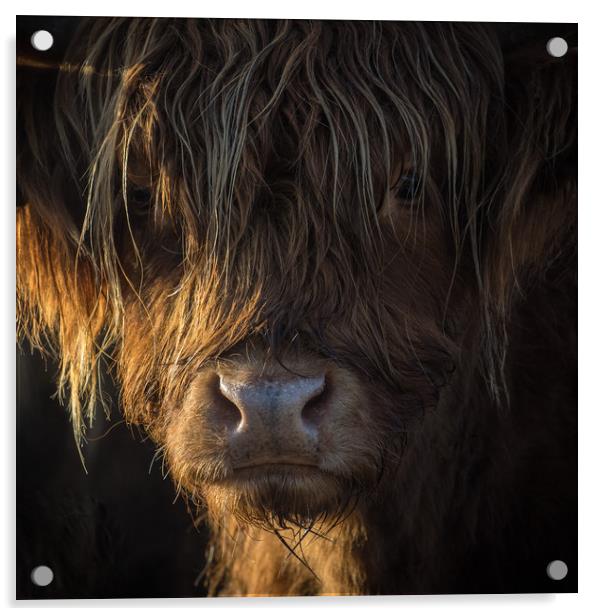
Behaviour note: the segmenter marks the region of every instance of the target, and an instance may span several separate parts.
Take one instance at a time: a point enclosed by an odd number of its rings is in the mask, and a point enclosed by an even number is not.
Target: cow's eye
[[[133,205],[144,206],[149,206],[151,198],[151,193],[150,189],[143,187],[135,187],[129,191],[128,199]]]
[[[395,187],[395,194],[398,200],[403,203],[408,203],[414,200],[418,196],[419,188],[419,181],[417,175],[412,173],[407,173],[402,175],[401,175]]]

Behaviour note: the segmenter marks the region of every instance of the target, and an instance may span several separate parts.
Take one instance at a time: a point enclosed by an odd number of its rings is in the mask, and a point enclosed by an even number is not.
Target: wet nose
[[[326,383],[324,375],[310,377],[274,378],[249,378],[241,379],[234,376],[220,376],[219,388],[221,395],[234,405],[239,415],[236,431],[253,430],[269,431],[284,437],[285,433],[315,432],[322,416],[319,401],[325,393]]]

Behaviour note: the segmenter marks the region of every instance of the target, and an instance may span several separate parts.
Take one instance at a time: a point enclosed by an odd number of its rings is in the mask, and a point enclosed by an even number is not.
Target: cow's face
[[[284,524],[286,519],[305,524],[323,516],[335,517],[364,497],[372,497],[384,473],[400,464],[407,431],[418,429],[425,414],[432,413],[457,361],[457,332],[467,327],[469,287],[460,279],[448,231],[426,189],[420,201],[408,184],[420,183],[415,171],[406,167],[382,194],[373,220],[367,212],[369,237],[358,226],[362,202],[348,194],[334,214],[291,192],[291,186],[275,184],[269,202],[250,206],[235,241],[226,227],[219,228],[199,246],[186,280],[182,275],[182,248],[175,234],[158,230],[158,240],[139,252],[145,277],[140,292],[127,293],[121,366],[125,397],[134,407],[144,400],[144,417],[162,448],[178,487],[222,510],[232,511],[246,520]],[[231,217],[238,220],[240,204],[232,202]],[[149,227],[141,227],[148,242]]]

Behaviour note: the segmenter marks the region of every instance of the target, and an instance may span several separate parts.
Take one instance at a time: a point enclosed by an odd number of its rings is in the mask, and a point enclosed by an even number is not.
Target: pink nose
[[[315,466],[319,457],[320,425],[326,413],[328,395],[325,376],[299,377],[288,374],[269,377],[235,373],[220,374],[215,420],[226,436],[228,456],[234,469],[260,466],[266,464],[297,464]]]
[[[235,377],[220,376],[220,393],[235,406],[240,414],[237,431],[260,429],[278,432],[315,430],[321,416],[312,402],[316,401],[325,390],[325,379],[323,375],[314,377],[272,378],[268,379],[256,378],[248,380],[240,380]]]

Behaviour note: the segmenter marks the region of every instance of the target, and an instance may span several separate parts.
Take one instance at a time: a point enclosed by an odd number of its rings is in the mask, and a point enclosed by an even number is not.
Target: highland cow
[[[575,589],[576,395],[576,28],[547,25],[190,19],[84,18],[56,20],[56,48],[46,54],[23,48],[18,53],[17,268],[19,333],[38,349],[60,359],[59,390],[69,407],[78,444],[103,399],[102,378],[112,378],[121,390],[120,407],[127,422],[142,426],[155,442],[178,491],[211,527],[212,541],[205,560],[208,593],[230,595],[505,592],[550,590],[544,567],[556,557],[568,562]],[[551,58],[544,44],[555,33],[566,37],[571,47],[564,58]]]

